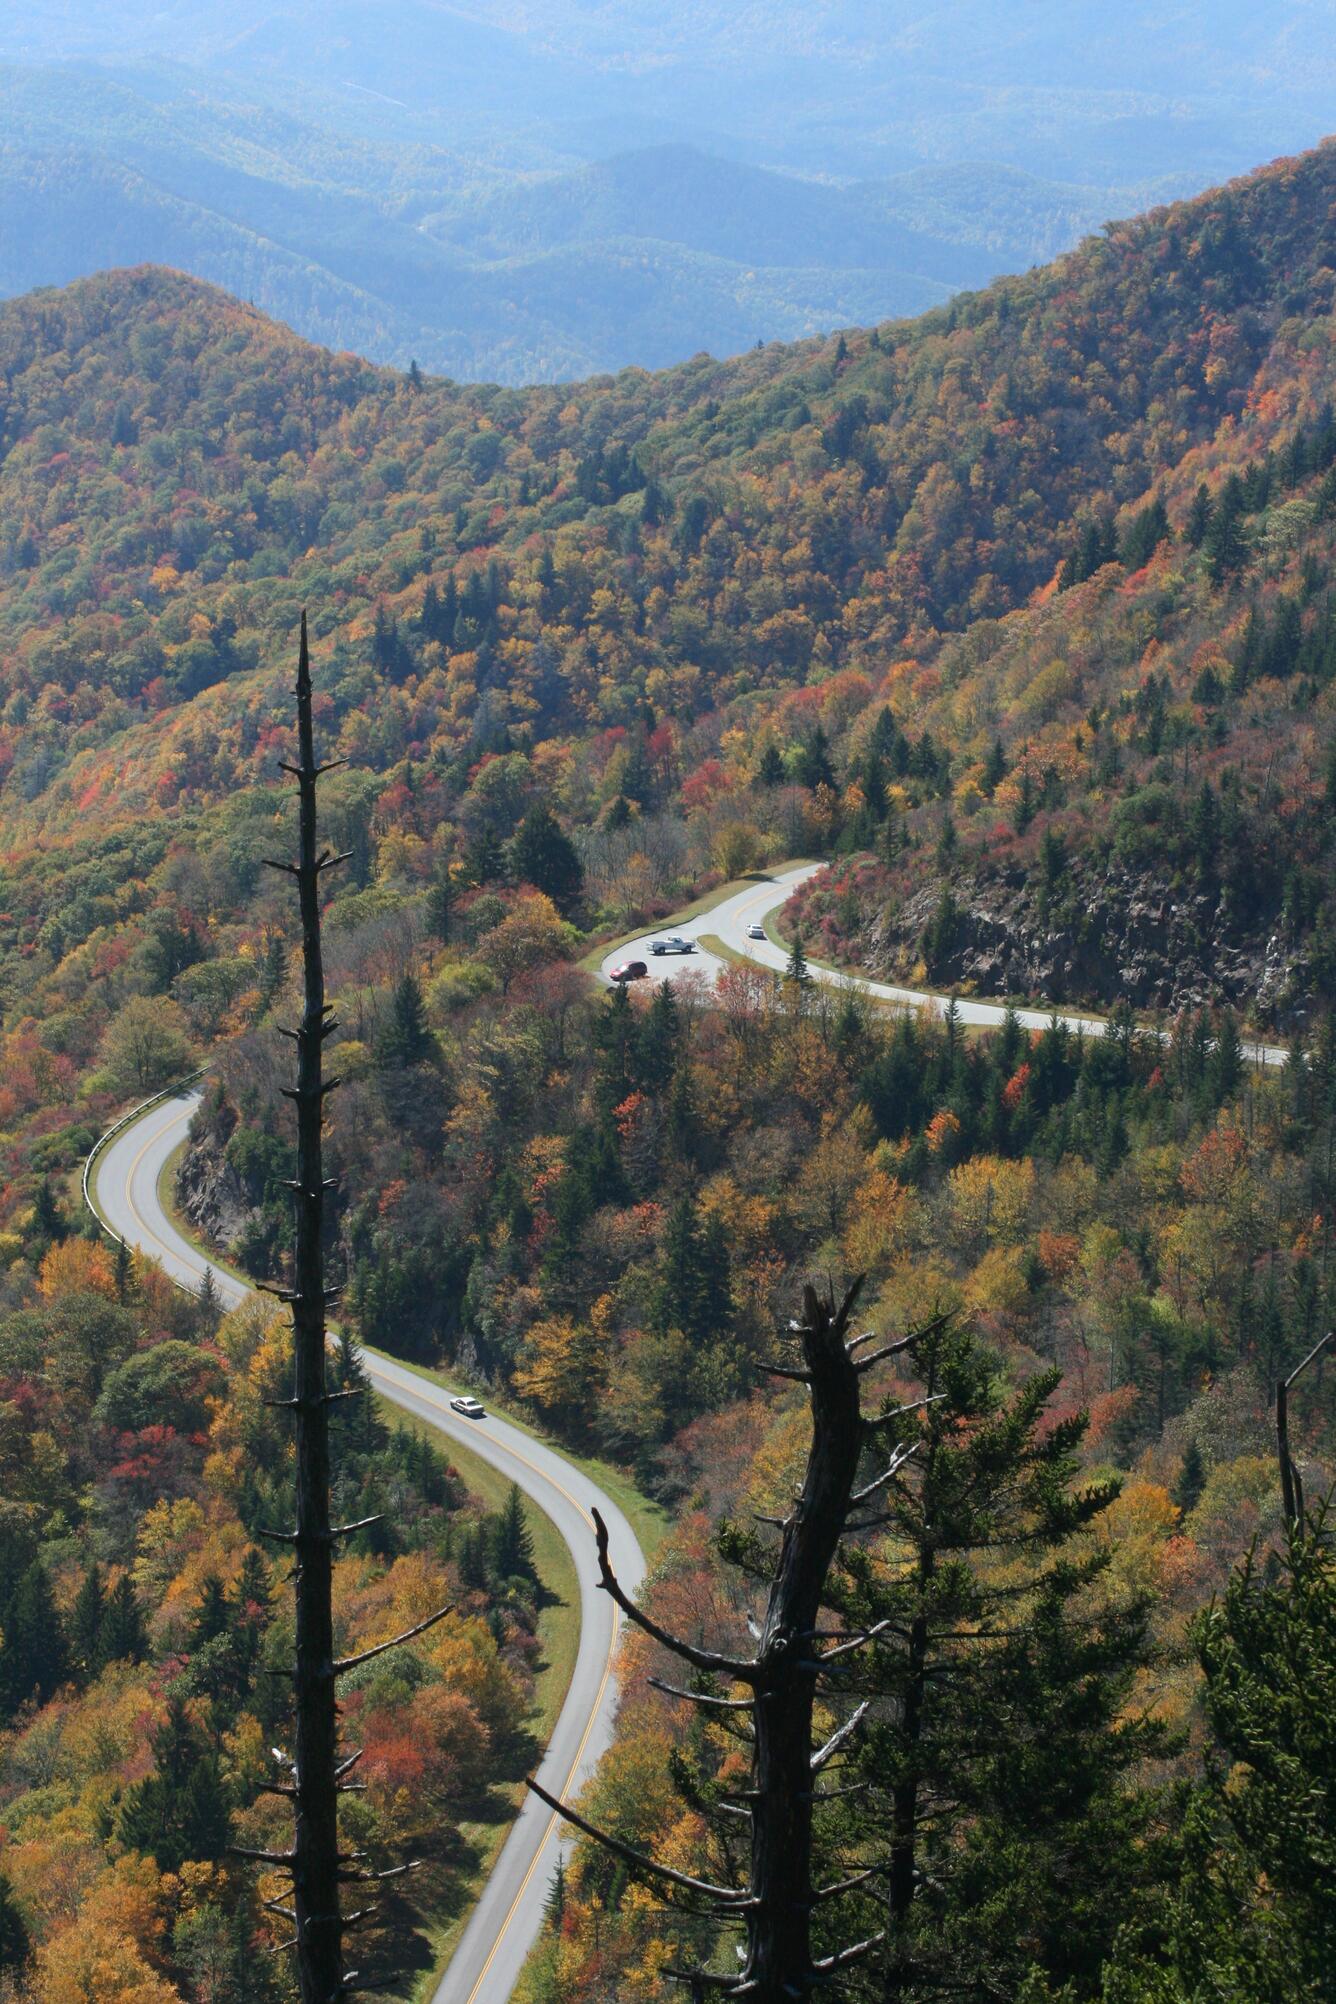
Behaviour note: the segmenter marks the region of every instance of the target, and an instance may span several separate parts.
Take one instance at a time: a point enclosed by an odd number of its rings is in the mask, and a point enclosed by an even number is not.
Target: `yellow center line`
[[[532,1859],[494,1939],[493,1944],[465,2003],[474,2003],[520,1906],[559,1817],[553,1811],[536,1845]],[[620,1631],[620,1617],[614,1608],[609,1643],[600,1686],[579,1745],[560,1793],[564,1796],[571,1787],[583,1761],[588,1742],[599,1717],[613,1671]],[[126,1175],[124,1195],[127,1211],[139,1229],[155,1245],[175,1259],[181,1255],[154,1231],[138,1210],[134,1200],[133,1181],[147,1154],[162,1137],[163,1129],[151,1135],[131,1163]],[[496,1441],[499,1450],[535,1474],[565,1498],[592,1529],[593,1519],[589,1511],[561,1482],[508,1443]],[[445,1395],[429,1381],[409,1372],[420,1386],[420,1395],[427,1405],[445,1409]],[[381,1385],[387,1390],[397,1382],[390,1373],[381,1372]],[[365,1360],[373,1378],[377,1375],[375,1359]]]

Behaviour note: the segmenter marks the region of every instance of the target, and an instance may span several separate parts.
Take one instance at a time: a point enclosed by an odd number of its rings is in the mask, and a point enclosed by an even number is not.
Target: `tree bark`
[[[863,1443],[859,1378],[845,1341],[853,1293],[835,1310],[809,1286],[804,1293],[804,1324],[797,1330],[810,1383],[813,1435],[802,1491],[786,1523],[753,1677],[755,1746],[751,1890],[755,1905],[748,1919],[749,1944],[744,1980],[753,1984],[756,2004],[786,2004],[794,1995],[810,1996],[814,1973],[811,1946],[812,1882],[812,1721],[818,1663],[814,1639],[826,1580],[847,1516]]]
[[[303,613],[297,691],[299,746],[297,776],[300,804],[298,883],[304,966],[304,1009],[297,1035],[297,1159],[295,1200],[294,1407],[296,1457],[295,1836],[293,1865],[297,1971],[302,2004],[331,2004],[344,1993],[343,1928],[340,1904],[337,1792],[338,1732],[333,1639],[326,1313],[323,1241],[324,1191],[321,1133],[325,1090],[322,1055],[327,1026],[320,924],[316,789],[306,617]]]

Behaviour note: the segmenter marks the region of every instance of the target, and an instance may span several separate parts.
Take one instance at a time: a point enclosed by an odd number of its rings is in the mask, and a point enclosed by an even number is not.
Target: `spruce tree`
[[[583,891],[583,869],[574,845],[545,804],[538,802],[530,808],[512,840],[510,851],[511,871],[517,882],[529,884],[547,895],[564,915],[569,915],[578,904]]]
[[[928,1403],[917,1418],[917,1452],[885,1490],[885,1541],[850,1550],[831,1596],[851,1632],[886,1627],[849,1682],[875,1708],[851,1760],[862,1788],[833,1831],[884,1873],[886,1945],[878,1995],[890,2004],[933,1996],[1015,1996],[1031,1963],[1088,1994],[1140,1888],[1158,1872],[1154,1799],[1131,1792],[1127,1777],[1168,1744],[1161,1728],[1127,1712],[1135,1678],[1147,1659],[1147,1606],[1133,1596],[1101,1591],[1109,1550],[1083,1540],[1118,1492],[1116,1482],[1076,1487],[1083,1416],[1048,1425],[1044,1411],[1060,1374],[1046,1371],[1008,1395],[991,1360],[970,1333],[946,1321],[919,1340],[914,1361]]]
[[[386,1018],[379,1028],[375,1041],[375,1058],[384,1070],[401,1070],[432,1060],[437,1052],[436,1041],[427,1024],[421,987],[410,969],[400,979],[394,988]]]
[[[1171,1499],[1184,1517],[1195,1507],[1205,1487],[1208,1472],[1196,1440],[1189,1440],[1180,1471],[1171,1489]]]
[[[7,1720],[27,1702],[44,1703],[60,1686],[70,1671],[68,1652],[46,1569],[36,1558],[22,1572],[0,1608],[0,1722]]]
[[[808,968],[803,935],[801,927],[795,927],[789,958],[784,976],[786,982],[802,986],[808,983],[812,978]]]
[[[140,1663],[147,1657],[148,1641],[144,1619],[135,1595],[130,1573],[125,1571],[107,1596],[101,1631],[101,1655],[105,1663],[123,1660]]]
[[[226,1793],[216,1756],[202,1729],[195,1723],[180,1696],[171,1696],[165,1718],[150,1737],[155,1770],[125,1794],[117,1821],[117,1838],[127,1848],[152,1858],[161,1871],[179,1873],[184,1863],[220,1860],[229,1843],[229,1814]]]
[[[457,900],[456,888],[449,867],[445,866],[434,877],[428,892],[425,918],[428,933],[443,944],[448,944],[452,936],[454,911]]]
[[[7,1876],[0,1871],[0,1975],[20,1976],[28,1967],[32,1954],[32,1943],[25,1916]]]
[[[512,1484],[504,1505],[497,1518],[493,1548],[493,1559],[497,1575],[502,1580],[518,1578],[532,1582],[536,1580],[533,1540],[526,1520],[522,1495],[517,1485]]]
[[[87,1571],[75,1600],[70,1619],[71,1645],[75,1665],[84,1676],[90,1678],[96,1676],[104,1662],[102,1634],[105,1616],[105,1596],[100,1565],[94,1560]]]

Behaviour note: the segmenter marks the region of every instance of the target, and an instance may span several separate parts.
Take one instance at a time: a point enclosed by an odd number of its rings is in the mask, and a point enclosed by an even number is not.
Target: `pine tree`
[[[772,742],[768,742],[765,746],[758,764],[756,780],[759,785],[770,788],[783,784],[786,776],[783,759],[777,746]]]
[[[1209,530],[1214,512],[1214,505],[1208,488],[1203,481],[1197,486],[1184,533],[1184,538],[1190,548],[1196,549],[1201,547]]]
[[[32,1958],[32,1942],[23,1910],[6,1875],[0,1871],[0,1975],[20,1976],[27,1968]]]
[[[224,1314],[224,1307],[216,1276],[211,1265],[206,1265],[205,1275],[197,1296],[197,1312],[200,1325],[206,1337],[211,1338],[216,1332]]]
[[[519,883],[527,883],[546,894],[564,915],[568,915],[578,904],[583,891],[583,869],[574,845],[545,804],[538,802],[530,808],[515,835],[510,846],[510,863],[512,874]]]
[[[36,1558],[22,1572],[4,1604],[0,1606],[0,1723],[10,1718],[26,1702],[44,1703],[59,1687],[70,1671],[68,1652],[46,1569]]]
[[[566,1906],[566,1872],[564,1859],[559,1856],[545,1903],[544,1911],[546,1926],[553,1932],[559,1931],[565,1914]]]
[[[68,1221],[60,1206],[49,1176],[43,1176],[38,1185],[35,1197],[30,1236],[40,1243],[46,1245],[60,1243],[67,1237],[69,1229]]]
[[[1190,1513],[1198,1501],[1206,1485],[1207,1469],[1196,1439],[1190,1439],[1185,1450],[1182,1466],[1171,1490],[1171,1499],[1184,1517]]]
[[[148,1654],[147,1631],[128,1571],[123,1573],[106,1598],[100,1641],[103,1660],[108,1663],[123,1660],[142,1662]]]
[[[448,944],[452,936],[454,911],[457,900],[455,885],[449,867],[445,866],[434,876],[427,898],[425,920],[428,933],[443,944]]]
[[[220,1636],[227,1634],[231,1626],[232,1613],[222,1581],[216,1572],[208,1571],[201,1580],[199,1595],[191,1615],[187,1632],[188,1648],[193,1652],[199,1650]]]
[[[801,927],[795,927],[791,949],[784,976],[785,981],[800,986],[808,983],[812,979],[808,967],[802,931]]]
[[[87,1571],[75,1600],[70,1619],[71,1645],[74,1662],[85,1677],[95,1677],[104,1664],[103,1629],[105,1615],[105,1596],[100,1565],[94,1560]]]
[[[117,1838],[128,1849],[153,1858],[160,1871],[179,1873],[185,1862],[218,1860],[226,1852],[230,1834],[227,1798],[216,1756],[201,1728],[194,1722],[179,1695],[168,1699],[167,1716],[151,1737],[155,1771],[129,1790],[123,1800],[117,1822]]]
[[[118,1238],[116,1243],[115,1266],[114,1270],[117,1301],[124,1305],[132,1298],[136,1278],[134,1259],[129,1244],[124,1239]]]
[[[386,1019],[380,1026],[375,1041],[375,1055],[378,1065],[385,1070],[400,1070],[433,1060],[437,1053],[436,1041],[427,1024],[421,987],[410,969],[400,979],[393,991]]]
[[[1119,1926],[1134,1912],[1138,1888],[1158,1873],[1154,1798],[1133,1796],[1124,1780],[1168,1743],[1160,1727],[1126,1714],[1136,1675],[1147,1659],[1147,1606],[1130,1596],[1099,1594],[1109,1550],[1079,1542],[1117,1495],[1116,1482],[1076,1487],[1084,1417],[1046,1425],[1045,1408],[1060,1378],[1056,1370],[1007,1395],[994,1365],[974,1336],[947,1321],[924,1335],[913,1354],[925,1397],[914,1457],[885,1490],[886,1533],[875,1546],[850,1550],[831,1597],[852,1633],[887,1623],[871,1661],[850,1675],[858,1694],[876,1698],[876,1714],[854,1745],[853,1765],[867,1793],[852,1800],[838,1834],[885,1870],[887,1943],[880,1994],[887,2004],[942,1995],[1015,1996],[1031,1961],[1062,1982],[1077,1978],[1088,1995]]]
[[[532,1582],[536,1580],[533,1539],[526,1520],[522,1495],[517,1485],[512,1484],[505,1503],[497,1519],[493,1548],[493,1559],[497,1576],[503,1580],[518,1578]]]

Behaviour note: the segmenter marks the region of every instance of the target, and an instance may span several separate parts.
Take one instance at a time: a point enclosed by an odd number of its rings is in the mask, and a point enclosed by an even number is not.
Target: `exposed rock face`
[[[185,1215],[208,1243],[228,1249],[252,1213],[241,1180],[228,1161],[215,1135],[207,1132],[192,1140],[182,1160],[178,1178],[178,1195]]]
[[[1302,1023],[1309,1003],[1310,972],[1302,956],[1284,944],[1271,927],[1251,934],[1233,927],[1219,900],[1174,890],[1150,876],[1074,865],[1048,913],[1021,872],[949,880],[935,875],[900,906],[869,915],[859,936],[860,962],[871,973],[905,979],[921,956],[923,939],[949,889],[958,913],[927,970],[934,985],[958,987],[983,995],[1107,1006],[1122,998],[1141,1011],[1169,1011],[1226,1003],[1282,1029]]]

